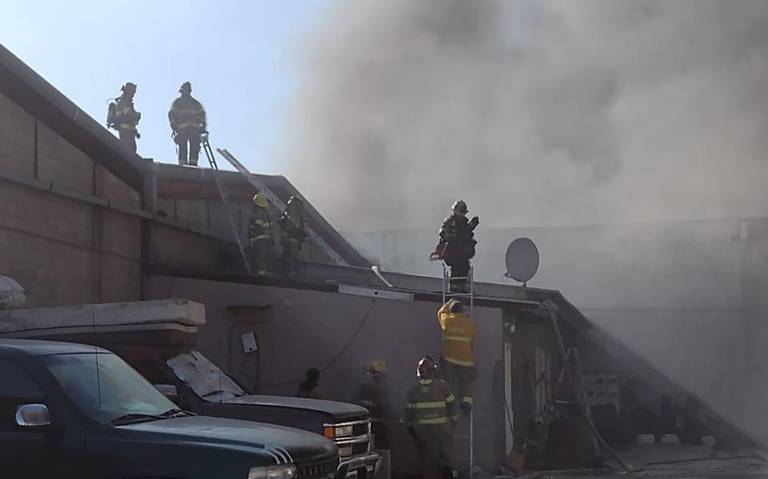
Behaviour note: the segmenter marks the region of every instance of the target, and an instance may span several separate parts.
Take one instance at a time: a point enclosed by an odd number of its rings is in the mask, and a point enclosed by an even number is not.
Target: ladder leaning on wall
[[[204,132],[201,137],[203,149],[207,157],[216,186],[227,216],[231,229],[244,265],[249,275],[252,271],[240,233],[231,209],[229,206],[229,198],[219,176],[220,171],[214,154],[208,140],[208,134]]]
[[[474,319],[474,268],[470,266],[468,276],[451,278],[449,269],[447,265],[443,262],[442,293],[442,304],[445,304],[450,296],[461,301],[468,301],[470,318]],[[457,434],[455,437],[458,446],[466,441],[466,450],[468,450],[468,477],[471,479],[474,475],[475,466],[474,449],[474,407],[471,407],[468,419],[468,430],[466,434]],[[467,292],[452,292],[450,289],[451,279],[465,281],[469,287]]]

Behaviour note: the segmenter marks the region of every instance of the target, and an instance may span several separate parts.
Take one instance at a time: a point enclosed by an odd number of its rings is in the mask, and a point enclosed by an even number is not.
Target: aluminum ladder
[[[470,264],[469,274],[465,277],[455,277],[452,279],[465,280],[469,288],[469,292],[451,292],[450,288],[451,280],[449,268],[443,261],[442,294],[442,304],[445,304],[449,297],[453,297],[464,302],[468,297],[469,305],[469,315],[474,321],[474,268]],[[474,477],[475,462],[474,457],[474,416],[475,406],[473,404],[469,414],[468,429],[468,436],[462,435],[457,435],[455,439],[468,439],[469,459],[468,467],[469,471],[468,473],[470,479]]]
[[[217,149],[218,152],[259,192],[265,194],[270,202],[277,208],[281,210],[285,210],[285,203],[267,187],[257,176],[253,174],[236,158],[227,149]],[[349,263],[334,249],[309,225],[305,225],[305,231],[311,242],[326,254],[334,264],[345,266],[349,266]]]
[[[248,273],[252,275],[252,270],[237,226],[231,209],[229,206],[229,198],[219,177],[219,169],[213,152],[209,142],[207,133],[201,134],[202,146],[208,160],[214,180],[228,219],[243,262]]]

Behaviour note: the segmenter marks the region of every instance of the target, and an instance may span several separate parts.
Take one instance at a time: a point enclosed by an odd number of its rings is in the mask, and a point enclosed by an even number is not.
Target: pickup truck
[[[374,443],[369,412],[364,407],[342,402],[289,397],[248,394],[238,383],[200,353],[196,351],[187,351],[172,357],[163,363],[155,359],[149,362],[137,360],[133,366],[154,383],[162,383],[174,386],[177,394],[175,400],[181,407],[203,415],[258,421],[302,429],[324,436],[338,445],[341,467],[346,468],[349,476],[356,476],[361,479],[372,477],[378,470],[382,458],[373,449]],[[125,358],[130,364],[135,355],[126,354]]]
[[[237,420],[200,416],[180,409],[116,355],[98,347],[47,341],[0,339],[0,476],[4,478],[42,478],[59,477],[133,479],[147,478],[202,479],[331,479],[347,472],[338,468],[338,451],[334,443],[328,439],[296,429]]]

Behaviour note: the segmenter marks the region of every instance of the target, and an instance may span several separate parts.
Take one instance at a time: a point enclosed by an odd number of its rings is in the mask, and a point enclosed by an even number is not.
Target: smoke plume
[[[768,86],[768,2],[761,0],[592,0],[584,3],[567,0],[388,0],[337,0],[319,26],[303,43],[303,76],[296,96],[287,152],[289,177],[343,231],[436,227],[455,199],[463,198],[487,226],[571,224],[698,218],[764,214],[768,203],[763,187],[768,179],[765,92]]]
[[[533,285],[560,289],[590,314],[592,320],[676,382],[766,442],[764,404],[766,399],[763,320],[768,311],[764,296],[767,227],[753,225],[758,233],[742,236],[738,220],[597,229],[508,227],[634,223],[755,216],[768,214],[768,133],[768,110],[764,98],[768,83],[768,2],[762,0],[337,0],[304,45],[304,76],[297,93],[288,153],[289,175],[323,213],[367,253],[374,252],[387,270],[439,275],[439,268],[425,260],[435,241],[435,231],[454,199],[463,198],[481,219],[476,270],[484,281],[501,278],[503,250],[515,235],[531,236],[542,248],[542,265]],[[752,402],[750,408],[736,404],[734,390]]]

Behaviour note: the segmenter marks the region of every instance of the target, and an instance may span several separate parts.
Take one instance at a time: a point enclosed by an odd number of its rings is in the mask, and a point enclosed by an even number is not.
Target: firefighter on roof
[[[206,113],[200,102],[191,96],[191,84],[187,81],[182,84],[179,89],[180,95],[172,104],[168,116],[174,140],[178,147],[178,161],[180,165],[188,165],[197,166],[201,142],[201,135],[206,132]]]
[[[269,203],[264,194],[258,192],[253,198],[253,212],[249,221],[248,232],[248,243],[251,263],[255,270],[257,275],[266,275],[269,271],[270,253],[274,243],[272,232],[272,224],[269,209]]]
[[[141,114],[135,110],[133,100],[137,87],[133,82],[127,82],[121,88],[122,94],[108,105],[107,127],[117,130],[122,147],[127,151],[135,154],[137,149],[136,140],[141,137],[137,130],[137,126],[141,118]]]
[[[417,369],[418,382],[408,391],[405,407],[405,420],[409,432],[414,439],[420,455],[420,472],[428,479],[436,479],[448,477],[457,478],[458,474],[453,461],[453,427],[458,419],[455,413],[455,397],[447,383],[436,377],[437,366],[431,357],[427,356],[419,361]]]
[[[279,220],[279,225],[281,229],[281,243],[283,251],[282,257],[288,276],[294,276],[297,274],[298,256],[303,243],[307,238],[305,228],[303,202],[295,196],[291,196],[286,204],[286,208]]]
[[[435,252],[430,255],[431,260],[442,259],[450,268],[450,285],[452,291],[461,292],[468,292],[466,285],[470,270],[470,260],[475,254],[475,246],[477,242],[474,238],[474,230],[480,222],[477,215],[470,220],[467,219],[468,208],[466,203],[461,199],[454,203],[452,208],[453,212],[445,219],[439,232],[439,242]]]

